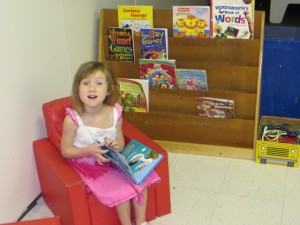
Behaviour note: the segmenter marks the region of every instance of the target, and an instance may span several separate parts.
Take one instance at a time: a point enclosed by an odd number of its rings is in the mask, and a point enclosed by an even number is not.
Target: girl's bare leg
[[[135,216],[135,225],[139,225],[143,223],[146,219],[146,215],[147,199],[147,188],[145,188],[142,193],[143,197],[143,200],[141,205],[139,205],[135,199],[132,200]]]
[[[130,213],[130,209],[131,205],[130,204],[130,200],[127,201],[116,206],[117,214],[118,212],[119,219],[122,225],[132,225],[131,220]]]

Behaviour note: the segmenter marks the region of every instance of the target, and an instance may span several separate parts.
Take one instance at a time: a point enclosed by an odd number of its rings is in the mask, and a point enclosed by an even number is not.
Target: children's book
[[[206,117],[223,118],[232,119],[235,117],[234,108],[234,101],[232,100],[216,98],[202,97],[197,97],[195,98],[197,109],[197,113],[199,116]]]
[[[149,112],[149,84],[148,80],[140,79],[118,78],[117,77],[117,82],[119,90],[119,99],[124,111],[135,112]]]
[[[172,10],[173,14],[173,36],[176,37],[181,37],[190,38],[188,37],[197,38],[209,38],[210,36],[210,7],[208,6],[173,6]]]
[[[143,28],[153,28],[153,6],[149,6],[129,5],[121,5],[123,6],[118,6],[118,26],[124,28],[132,28],[134,32],[134,35],[139,36],[140,34],[140,29]]]
[[[110,150],[103,155],[110,159],[113,166],[117,169],[124,174],[136,184],[139,185],[143,183],[143,182],[159,163],[163,159],[163,155],[162,155],[136,140],[132,139],[125,147],[120,154],[107,146],[102,146],[101,149],[104,150]]]
[[[141,58],[148,59],[168,59],[168,31],[167,29],[159,28],[141,28],[140,31],[140,36],[141,54]]]
[[[149,81],[149,87],[155,88],[172,89],[176,88],[176,80],[175,73],[176,65],[176,61],[171,59],[165,60],[139,59],[140,71],[140,77],[141,79],[145,79]]]
[[[108,28],[108,36],[109,60],[114,61],[135,61],[134,43],[133,30],[130,28],[115,28],[112,27]]]
[[[214,38],[242,39],[254,39],[254,24],[255,4],[255,0],[211,0],[211,37]]]
[[[176,78],[176,82],[178,89],[185,90],[205,91],[208,91],[208,87],[207,80],[206,70],[190,69],[176,69],[175,72]]]

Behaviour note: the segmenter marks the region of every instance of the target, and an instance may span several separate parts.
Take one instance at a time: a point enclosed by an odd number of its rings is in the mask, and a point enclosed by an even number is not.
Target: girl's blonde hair
[[[115,76],[112,72],[109,66],[104,63],[95,61],[91,61],[89,62],[83,63],[79,68],[75,76],[73,81],[72,92],[72,96],[71,96],[73,108],[76,111],[81,115],[85,113],[85,110],[84,105],[80,98],[79,93],[79,86],[82,80],[86,78],[90,75],[98,71],[99,71],[103,72],[106,76],[108,85],[108,92],[110,92],[110,96],[108,94],[104,101],[104,104],[110,105],[114,105],[116,103],[117,99],[116,80]]]

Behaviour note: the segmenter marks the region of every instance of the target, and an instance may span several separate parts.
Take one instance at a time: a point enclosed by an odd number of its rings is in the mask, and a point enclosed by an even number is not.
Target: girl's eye
[[[98,82],[97,85],[102,85],[102,82]]]
[[[82,82],[83,85],[88,85],[90,83],[86,82]]]

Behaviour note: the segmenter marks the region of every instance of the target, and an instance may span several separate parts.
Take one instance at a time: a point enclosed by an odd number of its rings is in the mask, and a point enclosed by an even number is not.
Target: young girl
[[[88,62],[81,65],[77,72],[73,82],[72,93],[72,99],[73,109],[66,109],[66,116],[64,121],[61,145],[62,155],[67,158],[71,165],[84,181],[88,191],[91,191],[101,203],[110,207],[116,207],[119,218],[122,225],[132,225],[130,214],[131,201],[133,206],[135,215],[135,225],[145,225],[150,224],[145,221],[147,198],[147,186],[160,181],[160,179],[155,172],[151,173],[143,184],[137,186],[121,173],[111,167],[108,159],[102,155],[108,151],[99,149],[102,145],[107,145],[120,153],[125,145],[122,128],[122,107],[116,103],[117,97],[116,83],[115,78],[108,66],[100,62]]]

